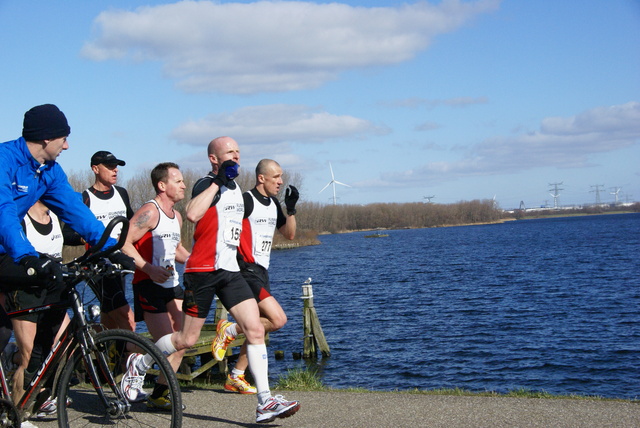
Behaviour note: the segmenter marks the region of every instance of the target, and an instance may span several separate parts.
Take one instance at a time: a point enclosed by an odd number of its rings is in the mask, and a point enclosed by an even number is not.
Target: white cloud
[[[463,108],[471,105],[484,104],[488,103],[487,97],[458,97],[446,99],[427,99],[415,97],[380,103],[393,108],[409,108],[416,109],[414,108],[424,107],[428,109],[431,109],[442,106],[446,106],[456,108]]]
[[[434,37],[457,29],[478,15],[497,9],[501,0],[480,0],[473,2],[445,0],[436,6],[424,1],[397,7],[357,7],[336,3],[319,4],[308,2],[280,1],[263,1],[245,4],[184,1],[167,5],[139,8],[134,11],[112,10],[102,12],[95,20],[95,38],[84,45],[81,53],[87,58],[98,61],[111,60],[158,61],[163,64],[166,75],[178,81],[178,87],[187,92],[255,93],[265,91],[286,91],[314,88],[335,79],[345,70],[400,63],[409,60],[428,47]]]
[[[199,146],[204,145],[217,136],[226,135],[231,136],[243,145],[270,145],[270,150],[287,147],[292,143],[317,143],[333,139],[356,138],[372,134],[385,134],[389,132],[387,128],[375,125],[369,121],[346,115],[336,115],[306,106],[296,105],[275,104],[271,105],[245,107],[229,113],[213,114],[199,120],[186,122],[175,129],[172,133],[172,138],[181,143]]]
[[[541,132],[545,134],[566,135],[579,135],[591,132],[600,135],[604,134],[603,138],[607,140],[637,136],[640,131],[640,104],[636,102],[629,102],[629,103],[607,107],[599,107],[569,118],[555,117],[544,119],[541,126]]]
[[[640,140],[640,102],[630,102],[625,104],[608,107],[597,107],[570,117],[552,117],[543,119],[538,132],[525,133],[514,137],[495,137],[468,148],[463,158],[453,162],[432,162],[414,170],[407,171],[403,177],[407,182],[436,181],[447,181],[467,176],[494,175],[544,167],[574,168],[589,166],[591,157],[596,154],[618,150],[637,144]]]

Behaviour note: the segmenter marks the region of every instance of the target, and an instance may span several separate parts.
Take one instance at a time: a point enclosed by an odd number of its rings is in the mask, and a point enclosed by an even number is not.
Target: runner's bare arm
[[[133,258],[135,262],[136,268],[147,274],[155,283],[163,283],[168,279],[171,273],[161,266],[155,266],[147,262],[140,254],[134,246],[146,233],[157,226],[159,219],[159,213],[157,207],[151,203],[146,203],[135,213],[130,222],[130,226],[126,241],[122,249],[123,252]]]

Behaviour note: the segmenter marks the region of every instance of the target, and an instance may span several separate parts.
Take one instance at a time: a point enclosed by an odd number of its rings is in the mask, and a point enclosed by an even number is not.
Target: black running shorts
[[[251,289],[243,277],[239,272],[233,272],[220,269],[210,272],[190,272],[184,274],[184,278],[185,294],[183,304],[183,312],[187,315],[197,318],[207,318],[213,302],[214,295],[217,295],[223,305],[227,310],[244,301],[250,299],[254,299]]]

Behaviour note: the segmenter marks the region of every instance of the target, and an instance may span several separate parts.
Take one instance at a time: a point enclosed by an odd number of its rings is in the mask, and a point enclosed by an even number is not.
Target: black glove
[[[114,264],[120,265],[123,269],[128,270],[134,271],[136,267],[135,268],[135,263],[133,258],[118,250],[107,257]]]
[[[62,276],[62,267],[60,263],[46,255],[42,254],[38,257],[29,255],[24,257],[20,260],[20,264],[24,267],[29,276],[36,276],[42,279],[57,281],[61,280]]]
[[[290,186],[286,190],[284,200],[288,215],[295,215],[296,211],[295,206],[299,198],[299,193],[296,187],[292,185],[288,185]]]
[[[220,187],[225,186],[232,180],[238,176],[238,171],[239,165],[232,160],[225,160],[219,167],[218,172],[213,181]]]

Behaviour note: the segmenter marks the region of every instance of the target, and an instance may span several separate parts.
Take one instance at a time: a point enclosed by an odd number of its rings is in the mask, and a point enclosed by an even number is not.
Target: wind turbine
[[[339,184],[348,187],[352,187],[348,185],[339,181],[335,180],[334,175],[331,164],[329,162],[331,174],[331,181],[324,187],[322,189],[319,193],[320,193],[325,190],[325,189],[331,185],[332,185],[333,189],[333,205],[336,205],[336,188],[335,184]]]
[[[435,196],[433,195],[431,196],[424,196],[423,198],[427,200],[426,204],[427,203],[431,203],[431,199],[435,198]]]
[[[618,205],[619,201],[619,194],[621,190],[621,187],[614,187],[616,188],[611,188],[611,190],[610,194],[615,196],[615,205]]]

